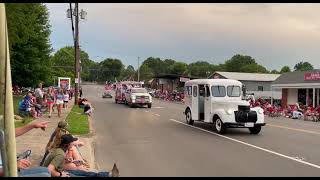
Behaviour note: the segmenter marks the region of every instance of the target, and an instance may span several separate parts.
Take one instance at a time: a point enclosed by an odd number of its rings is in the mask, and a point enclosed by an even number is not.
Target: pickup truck
[[[145,88],[131,88],[130,90],[129,88],[125,94],[125,104],[129,105],[130,107],[134,107],[136,105],[143,105],[141,106],[147,105],[150,109],[152,105],[152,97]]]

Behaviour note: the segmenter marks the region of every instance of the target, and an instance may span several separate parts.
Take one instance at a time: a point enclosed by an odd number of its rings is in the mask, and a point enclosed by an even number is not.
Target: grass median
[[[68,115],[66,119],[69,125],[69,130],[71,134],[77,135],[81,135],[88,134],[89,132],[89,127],[88,116],[84,114],[83,113],[83,109],[76,105],[74,105],[71,111]]]

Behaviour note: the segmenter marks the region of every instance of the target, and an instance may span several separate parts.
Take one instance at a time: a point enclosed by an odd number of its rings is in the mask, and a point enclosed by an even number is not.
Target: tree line
[[[9,35],[10,57],[11,59],[13,84],[21,86],[34,86],[40,82],[44,82],[47,85],[57,85],[56,81],[58,77],[71,77],[74,84],[74,68],[75,64],[74,57],[74,48],[70,46],[63,47],[52,54],[52,48],[49,40],[50,32],[49,15],[48,10],[44,4],[40,3],[22,3],[16,4],[6,3],[6,9]],[[170,59],[161,59],[158,57],[150,57],[144,60],[139,69],[140,75],[140,79],[147,82],[155,76],[163,74],[172,74],[205,78],[217,71],[239,72],[260,73],[280,73],[291,72],[290,67],[284,66],[279,70],[268,70],[262,65],[258,64],[252,56],[238,54],[220,64],[212,64],[206,61],[201,60],[187,64],[181,61]],[[100,82],[122,80],[137,80],[138,72],[132,65],[125,66],[120,59],[106,58],[100,63],[90,59],[88,53],[80,49],[81,69],[81,77],[82,81],[95,81]],[[293,66],[293,71],[299,71],[312,70],[313,66],[308,62],[302,61]]]

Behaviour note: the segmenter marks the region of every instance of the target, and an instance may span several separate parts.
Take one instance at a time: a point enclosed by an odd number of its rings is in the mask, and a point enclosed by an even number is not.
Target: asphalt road
[[[122,104],[115,104],[113,99],[102,99],[103,86],[83,85],[83,94],[92,102],[95,109],[93,116],[93,126],[95,130],[95,158],[99,169],[110,169],[113,162],[117,162],[121,176],[216,176],[320,176],[320,160],[319,151],[320,123],[282,118],[266,118],[266,125],[258,135],[251,135],[247,129],[228,129],[228,133],[224,136],[218,135],[213,131],[213,126],[209,124],[197,123],[193,126],[186,125],[184,120],[183,105],[155,100],[151,109],[145,108],[130,108]]]

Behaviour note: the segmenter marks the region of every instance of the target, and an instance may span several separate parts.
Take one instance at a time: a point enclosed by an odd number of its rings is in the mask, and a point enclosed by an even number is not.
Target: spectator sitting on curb
[[[29,112],[32,117],[34,118],[38,118],[38,115],[33,104],[32,98],[32,94],[33,93],[29,92],[28,93],[24,98],[19,109],[21,111]]]
[[[46,144],[45,152],[44,156],[41,162],[40,161],[40,166],[42,166],[47,156],[52,149],[56,148],[60,145],[61,141],[61,136],[65,134],[70,134],[70,132],[68,130],[68,125],[66,121],[64,120],[63,120],[59,122],[57,127],[53,133],[52,134],[47,145]],[[86,164],[84,159],[83,158],[82,159],[78,149],[79,145],[80,147],[84,145],[84,143],[78,140],[79,141],[73,142],[74,146],[71,148],[69,149],[73,152],[71,154],[74,160],[80,160],[84,161],[84,165]],[[70,165],[69,162],[68,164]]]
[[[93,111],[93,108],[91,103],[87,100],[86,100],[82,102],[84,105],[84,114],[91,116]]]
[[[17,161],[18,172],[18,176],[21,177],[50,177],[50,173],[47,168],[39,167],[30,168],[31,164],[32,163],[28,160],[26,159],[22,159]],[[22,127],[18,128],[15,129],[15,136],[17,137],[22,135],[35,128],[40,128],[44,131],[47,126],[48,122],[35,122],[26,125]],[[0,176],[3,176],[3,170],[4,169],[0,168]]]
[[[111,173],[105,172],[97,172],[99,173],[82,170],[65,170],[64,167],[64,161],[67,150],[72,146],[73,146],[73,142],[77,141],[78,139],[73,137],[71,134],[64,134],[66,135],[62,135],[61,140],[59,147],[53,149],[53,150],[45,161],[44,164],[45,167],[48,167],[48,169],[51,174],[51,176],[56,177],[82,177],[80,176],[87,177],[110,177],[118,174],[115,174],[111,175]]]

